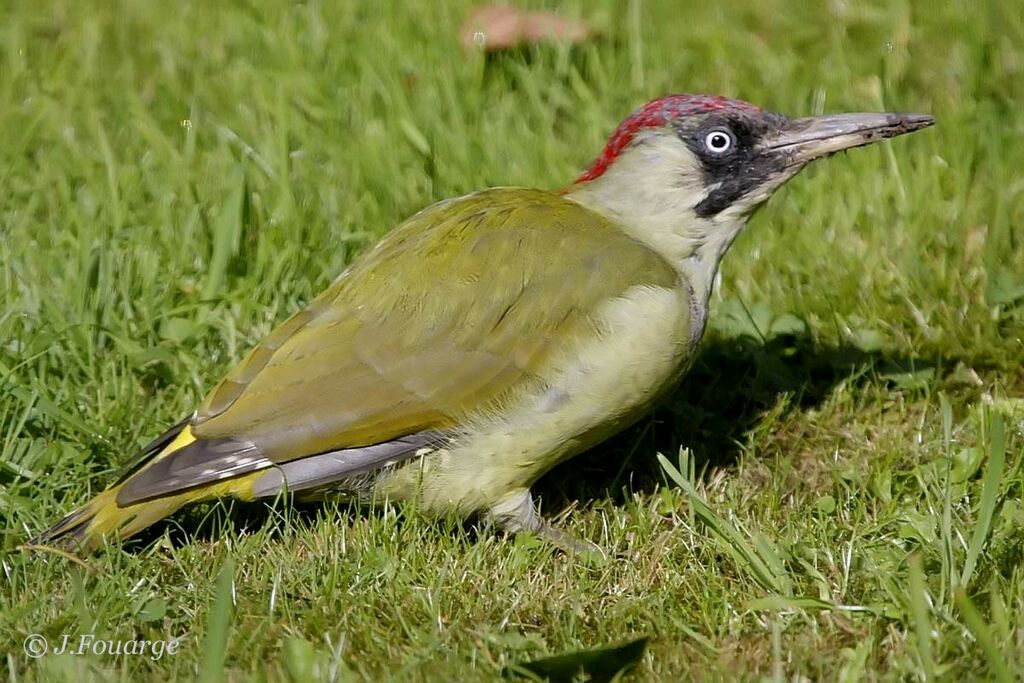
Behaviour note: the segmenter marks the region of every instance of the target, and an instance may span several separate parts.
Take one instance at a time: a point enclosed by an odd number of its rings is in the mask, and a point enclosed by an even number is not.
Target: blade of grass
[[[750,601],[745,606],[747,610],[790,611],[799,610],[830,610],[838,608],[833,603],[810,596],[771,596]],[[851,611],[867,611],[857,608]]]
[[[934,681],[936,668],[933,656],[932,643],[932,629],[930,621],[926,581],[919,554],[915,554],[910,557],[909,564],[909,593],[911,610],[919,657],[925,681]]]
[[[1006,653],[1002,651],[996,646],[989,628],[972,602],[962,590],[955,595],[955,602],[965,624],[972,634],[984,653],[990,666],[993,679],[1002,683],[1009,683],[1014,680],[1005,662]]]
[[[989,460],[984,481],[978,516],[969,546],[960,582],[960,586],[967,586],[976,568],[978,560],[992,527],[992,522],[998,499],[998,491],[1002,480],[1005,461],[1006,437],[1003,417],[996,412],[992,417],[989,429]]]
[[[942,564],[940,596],[946,596],[946,581],[949,581],[949,590],[954,592],[957,588],[957,577],[953,549],[951,488],[953,455],[952,448],[952,427],[953,421],[951,405],[946,394],[939,394],[941,419],[943,431],[943,444],[946,463],[945,480],[941,526],[942,552]]]
[[[243,213],[246,184],[244,171],[239,167],[235,172],[232,182],[231,196],[226,200],[218,217],[211,227],[213,231],[210,261],[205,282],[202,288],[201,297],[205,302],[214,299],[223,287],[231,257],[237,252],[242,232]]]
[[[763,558],[756,548],[751,546],[745,534],[734,524],[724,519],[714,512],[693,485],[663,454],[658,453],[657,457],[662,467],[671,479],[688,495],[690,503],[697,516],[709,530],[717,545],[727,554],[732,557],[739,567],[749,570],[753,578],[767,590],[781,595],[791,595],[792,585],[780,560],[776,564]]]
[[[216,580],[214,600],[208,616],[205,644],[199,679],[200,683],[216,683],[223,680],[223,669],[226,658],[229,631],[233,610],[234,562],[229,559],[223,565]]]

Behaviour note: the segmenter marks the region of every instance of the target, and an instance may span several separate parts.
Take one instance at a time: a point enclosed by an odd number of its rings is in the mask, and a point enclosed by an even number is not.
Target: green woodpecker
[[[633,423],[676,384],[692,361],[705,328],[709,298],[722,257],[756,208],[813,159],[932,125],[929,115],[844,114],[792,119],[723,97],[673,95],[647,103],[619,126],[596,161],[570,187],[558,192],[519,188],[493,188],[430,206],[398,226],[358,259],[323,293],[277,328],[215,387],[194,413],[149,444],[114,484],[44,533],[35,541],[91,549],[108,537],[128,537],[190,503],[225,496],[251,501],[291,492],[301,497],[348,496],[365,501],[417,499],[419,509],[435,514],[483,515],[510,531],[531,531],[561,546],[580,547],[537,515],[529,489],[549,469]]]

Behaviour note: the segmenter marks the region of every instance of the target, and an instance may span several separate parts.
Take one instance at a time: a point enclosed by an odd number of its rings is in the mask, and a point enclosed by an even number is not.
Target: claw
[[[484,515],[484,519],[488,522],[496,524],[508,533],[527,532],[570,555],[581,557],[587,564],[602,565],[607,562],[608,557],[604,550],[589,540],[578,538],[554,526],[538,515],[531,493],[528,489],[520,489],[505,496]]]

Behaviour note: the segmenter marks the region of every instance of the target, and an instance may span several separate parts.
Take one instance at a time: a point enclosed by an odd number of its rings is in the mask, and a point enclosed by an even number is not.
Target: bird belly
[[[642,285],[627,290],[622,296],[610,300],[595,314],[596,331],[553,357],[539,374],[542,380],[502,406],[491,406],[467,420],[447,447],[427,453],[379,479],[374,489],[375,495],[392,499],[418,498],[420,510],[441,514],[451,511],[466,515],[489,507],[512,490],[527,488],[552,467],[632,424],[676,381],[692,354],[689,289],[681,285],[674,289]]]

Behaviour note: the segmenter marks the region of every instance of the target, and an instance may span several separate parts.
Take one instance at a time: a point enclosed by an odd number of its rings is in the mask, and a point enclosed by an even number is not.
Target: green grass
[[[1012,2],[832,2],[798,11],[788,2],[587,2],[561,8],[594,23],[601,36],[578,49],[529,49],[490,59],[461,53],[455,34],[469,3],[329,2],[285,3],[15,2],[0,7],[0,627],[4,671],[12,680],[198,678],[242,680],[491,680],[508,664],[653,636],[633,679],[920,680],[1024,676],[1024,472],[1024,21]],[[675,90],[734,95],[789,114],[882,109],[933,112],[934,129],[821,162],[791,183],[757,216],[726,259],[702,356],[671,402],[634,429],[551,473],[540,486],[545,512],[615,555],[605,566],[589,566],[525,537],[508,538],[453,521],[431,522],[398,507],[364,512],[341,506],[206,506],[185,511],[140,540],[77,563],[18,549],[27,538],[102,488],[134,449],[187,412],[244,351],[337,275],[351,258],[404,217],[436,200],[492,185],[562,186],[591,160],[618,119],[644,100]],[[25,656],[21,642],[30,634],[184,640],[173,657]]]

